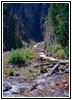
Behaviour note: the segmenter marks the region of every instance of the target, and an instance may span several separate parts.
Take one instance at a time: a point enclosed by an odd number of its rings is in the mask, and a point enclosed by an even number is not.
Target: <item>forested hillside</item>
[[[50,4],[50,7],[48,11],[48,17],[47,15],[46,19],[48,22],[48,26],[52,29],[53,33],[54,35],[55,33],[56,39],[58,44],[59,42],[67,55],[68,57],[69,53],[69,4],[64,4],[60,3],[62,4]]]

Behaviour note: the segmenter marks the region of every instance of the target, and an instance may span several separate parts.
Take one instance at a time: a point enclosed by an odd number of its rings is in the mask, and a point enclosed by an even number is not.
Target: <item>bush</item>
[[[5,75],[9,75],[13,76],[14,74],[15,68],[14,70],[13,66],[11,66],[10,69],[6,69],[4,72]]]
[[[22,47],[23,46],[21,41],[19,40],[16,41],[17,47]]]
[[[62,49],[61,45],[59,44],[58,44],[53,47],[55,48],[52,48],[52,53],[56,53],[58,50]]]
[[[29,42],[28,44],[27,42],[26,47],[30,47]]]
[[[13,64],[16,65],[24,65],[26,62],[26,60],[24,56],[23,51],[16,49],[18,50],[12,50],[11,54],[8,60],[8,62]]]
[[[8,60],[8,62],[15,65],[20,65],[18,66],[23,65],[32,59],[32,57],[36,56],[36,52],[30,48],[28,48],[24,50],[17,50],[19,49],[15,50],[12,50],[11,54]]]
[[[69,58],[69,47],[65,47],[64,49],[66,56],[66,58]]]
[[[9,75],[9,71],[6,70],[4,71],[5,75]]]
[[[60,44],[58,44],[54,46],[52,45],[50,46],[49,51],[50,52],[47,52],[52,56],[56,58],[67,58],[68,50],[69,49],[65,48],[63,49]],[[65,52],[65,50],[66,50],[66,51]],[[51,55],[51,54],[52,54],[53,55]]]
[[[14,76],[14,68],[10,68],[9,73],[10,76]]]
[[[56,52],[57,56],[57,57],[61,58],[65,58],[65,54],[64,50],[59,50]]]
[[[36,55],[35,51],[30,48],[27,48],[24,53],[26,58],[29,59],[30,59]]]

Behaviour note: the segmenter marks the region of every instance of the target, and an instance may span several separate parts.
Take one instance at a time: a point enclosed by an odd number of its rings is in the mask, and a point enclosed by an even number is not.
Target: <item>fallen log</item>
[[[40,67],[51,64],[49,63],[41,63],[43,64],[35,65],[34,68],[36,68]]]
[[[47,77],[52,75],[52,74],[55,70],[56,69],[58,68],[59,64],[55,64],[57,65],[53,65],[55,66],[50,70],[46,76],[47,76]]]
[[[68,62],[59,62],[59,64],[64,64],[62,65],[69,64],[69,62]]]
[[[34,68],[36,68],[49,65],[52,64],[57,64],[61,65],[59,64],[65,65],[70,63],[68,62],[59,62],[51,61],[53,62],[46,63],[42,63],[34,66]]]

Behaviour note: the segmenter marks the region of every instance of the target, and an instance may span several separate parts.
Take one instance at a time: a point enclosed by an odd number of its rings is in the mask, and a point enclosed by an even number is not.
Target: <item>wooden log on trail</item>
[[[36,68],[49,65],[52,63],[53,64],[57,64],[61,65],[59,64],[65,65],[70,63],[68,62],[59,62],[51,61],[53,62],[46,63],[42,63],[34,66],[34,68]]]
[[[58,64],[54,65],[54,67],[48,72],[47,76],[51,76],[52,74],[55,70],[56,69],[58,68],[59,64]]]
[[[41,64],[35,65],[34,68],[36,68],[41,67],[46,65],[46,66],[50,64],[51,63],[43,63]]]
[[[68,62],[59,62],[59,64],[64,64],[62,65],[69,64],[69,62]]]

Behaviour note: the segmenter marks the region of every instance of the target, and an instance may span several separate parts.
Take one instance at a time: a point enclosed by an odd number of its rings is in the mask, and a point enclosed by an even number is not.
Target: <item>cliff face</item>
[[[21,23],[24,27],[22,28],[26,31],[29,31],[32,37],[35,41],[39,41],[43,40],[43,38],[40,27],[42,25],[40,23],[41,19],[44,19],[48,13],[49,4],[35,3],[36,4],[32,3],[25,3],[27,4],[23,3],[25,4],[11,4],[12,10],[13,8],[13,13],[16,13],[17,16],[19,16],[19,19]]]
[[[30,44],[30,40],[32,40],[37,41],[35,42],[42,41],[43,39],[43,35],[41,31],[41,20],[43,24],[44,20],[44,19],[48,13],[49,4],[35,3],[36,4],[32,3],[24,3],[20,4],[14,3],[16,4],[12,3],[9,3],[11,4],[4,4],[3,7],[3,12],[4,10],[3,17],[3,31],[4,29],[3,34],[4,39],[3,42],[4,46],[4,50],[10,50],[12,48],[16,48],[24,41],[29,42]]]
[[[48,51],[49,51],[49,47],[52,45],[53,45],[57,44],[55,35],[54,34],[51,27],[50,28],[49,22],[45,21],[43,28],[44,39],[45,45],[45,50]]]
[[[50,4],[37,3],[33,4],[35,3],[24,3],[20,4],[14,3],[16,4],[12,3],[10,4],[4,4],[3,7],[3,44],[4,44],[3,46],[4,50],[11,50],[12,48],[16,49],[17,47],[21,47],[24,42],[26,42],[30,43],[30,40],[35,40],[33,41],[39,42],[43,40],[45,41],[45,48],[48,52],[48,49],[51,44],[54,45],[55,43],[55,37],[50,26],[47,22],[46,20],[45,22],[45,18],[48,14],[48,9]]]

